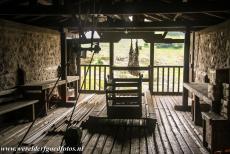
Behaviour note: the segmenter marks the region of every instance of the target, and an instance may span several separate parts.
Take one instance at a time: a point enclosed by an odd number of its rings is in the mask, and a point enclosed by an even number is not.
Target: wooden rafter
[[[164,19],[169,20],[173,20],[165,14],[158,13],[154,14]]]
[[[162,21],[162,19],[160,19],[151,15],[145,14],[143,14],[146,19],[153,21]]]
[[[182,13],[176,13],[176,14],[173,19],[173,21],[175,21],[180,17],[182,16]]]
[[[101,0],[99,5],[96,6],[95,11],[96,14],[127,14],[160,13],[162,14],[167,13],[193,13],[206,12],[210,12],[229,11],[228,2],[227,0],[223,0],[220,2],[214,1],[210,1],[208,6],[206,2],[202,1],[196,2],[198,1],[192,1],[187,3],[179,2],[181,1],[174,2],[170,4],[165,3],[159,0],[157,1],[144,1],[133,3],[128,3],[124,1],[120,1],[113,4],[107,0]],[[63,5],[53,6],[36,5],[36,6],[32,8],[30,6],[26,6],[12,5],[15,3],[8,5],[0,6],[0,15],[17,15],[21,14],[32,15],[63,15],[70,14],[68,15],[76,14],[79,12],[77,4],[70,5],[69,3]],[[95,12],[90,8],[90,3],[86,2],[81,9],[81,13],[86,14],[89,9],[91,14]]]
[[[204,13],[203,14],[213,17],[221,19],[226,19],[226,18],[219,15],[217,15],[213,13],[206,12]]]
[[[162,36],[164,39],[168,33],[168,31],[165,31]]]

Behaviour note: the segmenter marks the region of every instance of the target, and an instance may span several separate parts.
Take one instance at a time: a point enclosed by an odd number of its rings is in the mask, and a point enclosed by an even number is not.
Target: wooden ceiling
[[[230,7],[227,0],[155,0],[0,0],[0,18],[11,20],[23,23],[56,29],[63,27],[66,27],[77,32],[81,26],[85,29],[91,29],[92,25],[101,31],[122,31],[126,30],[131,31],[176,30],[183,30],[187,26],[194,30],[196,30],[210,26],[224,21],[230,19]]]

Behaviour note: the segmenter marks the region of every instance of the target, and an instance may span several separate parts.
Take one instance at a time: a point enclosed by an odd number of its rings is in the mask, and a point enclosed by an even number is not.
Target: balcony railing
[[[114,66],[110,67],[109,65],[81,65],[81,80],[80,80],[83,85],[81,92],[96,93],[103,93],[104,91],[104,80],[109,73],[110,73],[110,69],[116,75],[120,75],[119,72],[127,72],[127,74],[129,70],[136,70],[141,72],[144,76],[143,81],[146,82],[150,83],[148,88],[152,89],[153,93],[160,94],[178,94],[182,92],[183,88],[183,66],[155,66],[151,68],[152,67],[122,67]],[[83,79],[86,74],[88,68],[88,72],[86,78],[84,82],[84,84]]]

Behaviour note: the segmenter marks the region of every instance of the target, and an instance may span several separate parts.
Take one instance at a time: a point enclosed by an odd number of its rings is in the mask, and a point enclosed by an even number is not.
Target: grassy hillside
[[[157,66],[169,65],[178,66],[182,66],[183,64],[183,49],[184,51],[183,43],[181,44],[178,43],[170,44],[155,43],[154,46],[154,65]],[[131,41],[130,39],[123,39],[119,42],[114,44],[114,65],[119,66],[128,66],[128,60]],[[143,42],[145,41],[139,39],[138,41],[139,55],[139,65],[142,66],[148,66],[150,63],[150,44],[148,43]],[[100,43],[101,50],[99,54],[95,54],[92,64],[104,65],[108,65],[109,63],[109,44],[107,43]],[[127,71],[116,71],[115,76],[119,77],[128,78],[133,76]],[[174,33],[168,33],[167,38],[178,38],[183,39],[184,36],[183,33],[176,32]],[[90,58],[91,60],[92,53],[88,52],[87,53],[87,58],[83,59],[81,59],[81,63],[84,64],[89,64]],[[178,69],[175,69],[175,82],[177,82],[179,78],[182,79],[183,75],[183,70],[180,71],[180,75],[178,77]],[[162,82],[161,83],[162,76],[163,74],[161,68],[159,71],[159,76],[160,80],[159,83],[159,87],[161,86]],[[154,87],[156,87],[157,76],[156,75],[156,67],[154,70],[155,74],[154,75]],[[98,72],[99,72],[97,67],[96,74],[97,77],[96,82],[96,87],[98,87],[99,82],[98,78],[99,76]],[[144,75],[144,79],[148,77],[148,73],[149,72],[145,71],[140,72]],[[89,81],[89,75],[87,76],[86,89],[90,89],[88,81]],[[105,79],[101,78],[101,87],[105,86],[104,85],[104,80]],[[135,49],[135,44],[136,40],[133,40],[133,46]],[[147,84],[142,84],[145,88],[145,90],[148,86]],[[170,70],[170,79],[172,74],[172,70]],[[93,83],[93,75],[91,78],[91,83]],[[167,70],[165,70],[165,75],[167,74]],[[167,81],[166,75],[164,78],[166,78],[165,81]],[[104,72],[101,73],[104,74]],[[108,70],[107,73],[109,72]],[[167,86],[166,84],[165,87]]]

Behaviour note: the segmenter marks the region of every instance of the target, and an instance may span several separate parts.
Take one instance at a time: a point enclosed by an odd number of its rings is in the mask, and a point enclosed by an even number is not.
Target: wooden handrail
[[[114,71],[128,71],[130,70],[147,71],[147,77],[142,79],[142,82],[151,82],[153,83],[149,85],[150,88],[153,87],[153,92],[162,93],[168,93],[170,92],[175,93],[182,92],[182,83],[183,77],[181,76],[183,71],[183,66],[178,65],[156,66],[146,66],[134,67],[120,66],[100,65],[96,64],[90,65],[86,64],[82,64],[81,67],[82,77],[87,67],[90,67],[87,79],[84,84],[85,85],[82,90],[87,91],[104,91],[104,80],[109,72],[109,70]],[[126,80],[132,80],[130,78]]]

